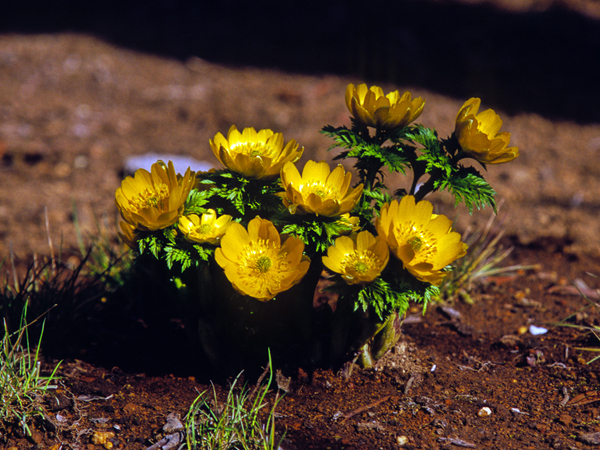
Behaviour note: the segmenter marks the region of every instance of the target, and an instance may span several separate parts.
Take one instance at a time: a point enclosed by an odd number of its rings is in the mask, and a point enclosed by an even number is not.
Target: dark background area
[[[120,46],[183,60],[195,56],[218,63],[278,68],[286,71],[312,74],[325,73],[356,75],[369,82],[389,82],[422,87],[460,98],[479,96],[487,103],[511,113],[534,112],[553,119],[570,119],[581,123],[600,122],[600,109],[596,106],[600,98],[600,25],[598,21],[567,9],[555,7],[542,11],[514,13],[483,4],[476,5],[420,0],[376,1],[257,0],[250,2],[231,0],[208,2],[196,0],[4,0],[0,9],[0,33],[57,33],[70,31],[88,33]]]

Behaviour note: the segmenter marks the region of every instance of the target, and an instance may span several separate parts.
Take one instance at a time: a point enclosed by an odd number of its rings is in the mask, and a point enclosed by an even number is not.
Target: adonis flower
[[[249,222],[247,231],[242,225],[235,223],[231,224],[221,241],[221,247],[216,249],[215,256],[216,261],[224,270],[226,276],[239,293],[253,297],[261,301],[268,301],[300,282],[310,266],[310,261],[307,257],[303,256],[304,244],[299,238],[289,237],[282,244],[280,235],[273,224],[268,220],[257,217]]]
[[[166,165],[161,160],[151,166],[151,173],[144,169],[137,170],[133,177],[127,176],[120,186],[116,191],[115,197],[116,203],[124,220],[131,225],[140,230],[151,231],[162,229],[171,225],[177,221],[183,212],[185,202],[190,191],[196,182],[194,174],[189,167],[183,177],[178,176],[171,161]]]
[[[428,282],[434,285],[439,285],[445,275],[443,269],[456,259],[466,254],[467,245],[461,242],[461,237],[459,233],[451,231],[452,222],[446,216],[432,214],[433,206],[429,201],[421,201],[415,204],[415,198],[411,196],[404,196],[400,202],[395,200],[381,208],[380,215],[376,222],[376,228],[378,233],[388,244],[392,253],[403,262],[404,268],[419,280]]]
[[[355,119],[368,126],[379,129],[390,130],[397,128],[404,127],[418,118],[422,113],[425,101],[420,97],[412,99],[410,92],[405,92],[401,97],[398,91],[393,91],[386,95],[380,87],[374,85],[368,89],[366,84],[361,84],[355,87],[352,83],[347,86],[345,97],[347,108]]]
[[[389,249],[387,243],[378,236],[374,237],[369,231],[363,231],[349,237],[343,236],[336,239],[334,245],[329,247],[327,251],[327,256],[323,256],[322,261],[327,268],[336,273],[339,273],[346,283],[350,285],[357,284],[365,285],[372,282],[378,277],[387,264],[389,259]]]
[[[363,185],[361,184],[350,190],[351,173],[345,171],[343,166],[339,165],[332,171],[326,162],[317,162],[310,160],[305,165],[301,176],[297,168],[291,163],[286,163],[281,172],[281,179],[285,192],[283,196],[283,202],[291,214],[313,214],[331,217],[345,214],[352,210],[363,192]]]
[[[232,217],[229,215],[223,215],[218,218],[215,210],[210,209],[200,217],[195,214],[180,217],[178,225],[179,230],[183,233],[186,239],[196,243],[207,243],[217,245],[231,223]]]
[[[295,140],[291,140],[285,145],[282,133],[275,133],[269,129],[264,129],[257,132],[254,128],[246,128],[240,133],[234,125],[229,130],[226,139],[220,132],[210,141],[210,145],[215,155],[221,163],[231,170],[250,178],[273,178],[277,176],[285,163],[290,162],[296,162],[301,156],[303,152]]]
[[[500,132],[503,123],[499,115],[494,110],[489,109],[478,114],[480,103],[480,98],[471,98],[463,104],[456,118],[455,134],[463,151],[469,156],[484,164],[496,164],[508,162],[516,158],[519,154],[518,147],[508,147],[511,135],[507,132]]]
[[[136,228],[132,225],[124,221],[120,221],[119,225],[121,230],[118,234],[122,241],[126,244],[132,249],[137,248],[136,243],[137,239],[136,232]]]

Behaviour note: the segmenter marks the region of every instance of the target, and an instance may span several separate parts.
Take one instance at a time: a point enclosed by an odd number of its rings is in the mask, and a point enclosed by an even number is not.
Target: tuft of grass
[[[0,421],[5,424],[18,423],[22,428],[24,433],[31,436],[29,425],[35,416],[44,417],[44,409],[42,403],[42,399],[49,389],[57,388],[52,384],[56,377],[56,372],[60,364],[56,365],[49,376],[41,376],[40,348],[43,332],[43,325],[35,350],[31,346],[28,328],[34,321],[26,324],[27,305],[24,306],[19,328],[10,334],[6,320],[3,321],[4,333],[1,343],[0,354]]]
[[[589,296],[577,283],[573,283],[574,285],[585,300],[587,304],[579,311],[567,317],[554,326],[560,326],[573,328],[590,333],[594,336],[596,340],[600,343],[600,326],[592,324],[588,325],[569,323],[566,322],[577,316],[582,315],[586,310],[591,309],[600,314],[600,304],[592,300]],[[598,347],[574,347],[578,350],[596,353],[600,353],[600,346]],[[589,360],[586,364],[590,364],[600,359],[600,355],[598,355]],[[587,274],[595,278],[600,278],[597,276],[590,273]],[[600,289],[595,292],[600,296]]]
[[[506,248],[499,243],[505,231],[493,232],[493,225],[497,214],[492,214],[485,227],[481,230],[473,232],[469,229],[464,234],[462,239],[468,246],[467,254],[453,263],[451,270],[440,287],[440,299],[454,299],[459,298],[469,304],[475,303],[470,293],[477,282],[483,282],[486,278],[494,276],[513,274],[519,271],[539,269],[539,265],[516,265],[501,267],[501,263],[512,253],[513,247]]]
[[[273,379],[272,365],[269,355],[269,365],[258,380],[256,385],[251,392],[246,385],[238,388],[241,372],[231,384],[227,396],[224,401],[220,401],[213,384],[212,395],[205,395],[206,391],[199,394],[192,404],[186,416],[187,446],[188,450],[273,450],[279,448],[280,441],[276,443],[275,430],[275,409],[280,399],[278,393],[268,413],[263,411],[268,405],[265,398]],[[268,381],[263,385],[263,381],[267,373],[269,373]]]

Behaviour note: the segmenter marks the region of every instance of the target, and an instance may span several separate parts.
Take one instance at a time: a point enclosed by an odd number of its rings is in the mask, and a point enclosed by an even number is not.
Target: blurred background
[[[459,107],[470,97],[481,97],[483,109],[494,108],[504,120],[503,130],[512,133],[511,144],[520,147],[520,157],[509,164],[488,167],[485,175],[504,202],[498,222],[515,244],[542,246],[562,251],[600,255],[600,0],[399,0],[393,1],[203,0],[1,0],[0,5],[0,257],[12,251],[25,258],[34,252],[48,254],[48,234],[59,247],[76,248],[78,233],[95,240],[100,222],[113,238],[118,218],[113,196],[132,157],[165,154],[190,157],[216,165],[208,141],[231,126],[273,129],[306,147],[300,166],[308,159],[331,160],[336,153],[326,151],[332,142],[318,132],[325,125],[350,125],[343,94],[348,83],[368,83],[426,98],[426,107],[418,122],[437,129],[442,138],[451,134]],[[445,213],[455,218],[459,230],[485,223],[492,211],[456,214],[451,197],[437,193],[429,198]],[[387,184],[393,189],[406,185],[405,177],[390,177]]]
[[[384,1],[330,0],[221,0],[214,1],[190,0],[3,0],[0,10],[0,33],[48,33],[79,32],[94,35],[118,46],[184,60],[193,55],[212,62],[243,66],[269,67],[295,73],[354,75],[366,80],[424,87],[457,98],[478,96],[510,113],[529,111],[552,117],[586,122],[600,122],[600,86],[598,82],[600,53],[600,2],[596,0],[498,0],[494,1],[408,0]]]

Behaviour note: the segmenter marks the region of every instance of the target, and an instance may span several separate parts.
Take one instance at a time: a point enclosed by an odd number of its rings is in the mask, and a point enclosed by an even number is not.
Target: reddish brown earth
[[[600,274],[600,121],[592,97],[599,91],[575,70],[572,79],[555,79],[542,51],[536,53],[540,79],[521,72],[521,86],[509,77],[506,85],[520,94],[507,101],[502,70],[510,61],[495,62],[496,80],[476,71],[470,75],[478,93],[486,79],[496,93],[482,103],[499,111],[522,155],[511,164],[488,168],[487,177],[503,202],[496,225],[505,231],[504,245],[516,246],[507,264],[538,265],[536,270],[521,272],[514,278],[496,277],[475,288],[473,306],[459,302],[449,305],[461,314],[456,320],[434,305],[423,318],[413,310],[398,347],[374,370],[356,370],[348,382],[329,370],[294,373],[291,388],[277,408],[277,428],[287,434],[283,449],[398,449],[404,435],[408,440],[403,448],[560,449],[589,448],[592,433],[600,432],[600,393],[595,364],[584,364],[596,354],[577,349],[600,344],[584,332],[553,325],[588,305],[569,285],[581,278],[592,288],[600,288],[600,281],[587,273]],[[61,246],[68,255],[78,255],[74,216],[83,235],[98,236],[98,227],[113,235],[115,222],[114,191],[120,184],[125,157],[151,152],[167,152],[212,161],[208,140],[233,125],[275,129],[305,145],[305,159],[331,159],[328,140],[317,133],[323,125],[350,124],[343,100],[346,83],[366,81],[360,77],[300,74],[261,68],[224,66],[193,57],[178,59],[157,56],[113,45],[85,34],[7,34],[0,36],[0,257],[13,251],[22,267],[36,254],[49,255],[48,235],[56,251]],[[198,392],[207,388],[209,382],[186,351],[180,321],[165,317],[152,323],[149,312],[112,303],[99,311],[90,323],[71,322],[67,331],[48,328],[47,367],[62,358],[60,390],[47,404],[48,419],[34,423],[34,437],[24,438],[15,426],[0,428],[0,442],[5,448],[100,449],[90,442],[95,430],[114,430],[114,448],[144,449],[156,441],[169,413],[184,415]],[[414,72],[407,72],[408,84],[381,84],[387,89],[408,90],[427,99],[420,123],[436,128],[443,137],[451,133],[458,108],[472,94],[449,96],[443,84],[417,83]],[[495,2],[507,8],[515,21],[528,20],[521,15],[559,3],[597,31],[597,2],[502,2]],[[462,210],[456,220],[458,230],[487,222],[490,211],[477,212],[471,217]],[[569,320],[576,325],[598,325],[599,312],[591,308]],[[449,197],[435,194],[431,199],[444,212],[454,217]],[[519,329],[532,324],[550,329],[545,335],[519,334]],[[492,414],[483,418],[477,413],[487,406]],[[598,44],[580,41],[587,50]],[[404,180],[397,178],[390,183],[398,187]],[[532,98],[530,109],[521,98]],[[569,52],[554,51],[568,59]],[[482,33],[479,39],[495,39]]]

